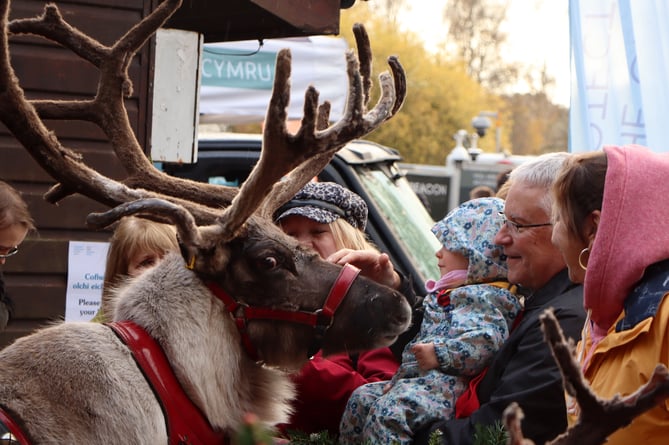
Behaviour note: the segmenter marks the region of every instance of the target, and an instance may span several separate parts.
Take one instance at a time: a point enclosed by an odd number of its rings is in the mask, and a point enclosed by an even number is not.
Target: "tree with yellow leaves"
[[[407,74],[407,97],[402,110],[390,121],[366,138],[397,149],[406,162],[434,164],[443,164],[447,155],[454,145],[453,136],[460,128],[472,132],[471,119],[483,110],[499,110],[504,103],[501,99],[489,93],[467,74],[463,64],[449,61],[426,50],[418,36],[410,32],[398,30],[395,24],[373,11],[368,2],[357,2],[352,8],[342,11],[341,24],[342,35],[351,47],[355,46],[351,29],[354,23],[359,22],[364,24],[371,38],[372,51],[375,56],[372,68],[379,71],[387,69],[387,62],[378,55],[392,54],[398,56]],[[495,137],[479,139],[479,146],[487,151],[495,151]]]

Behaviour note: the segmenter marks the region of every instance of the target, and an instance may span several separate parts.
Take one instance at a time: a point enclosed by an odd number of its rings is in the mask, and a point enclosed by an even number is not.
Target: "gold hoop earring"
[[[579,265],[584,271],[587,270],[587,261],[585,265],[583,264],[582,257],[584,254],[589,253],[589,248],[585,247],[587,248],[582,249],[578,257],[578,261]]]

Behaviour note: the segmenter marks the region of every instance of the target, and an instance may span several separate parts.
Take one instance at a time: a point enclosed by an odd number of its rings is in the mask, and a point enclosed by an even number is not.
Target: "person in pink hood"
[[[658,154],[640,146],[631,145],[622,147],[608,146],[601,151],[574,155],[565,164],[553,190],[554,196],[552,241],[561,252],[568,266],[570,279],[584,284],[584,305],[588,315],[577,351],[584,375],[598,397],[608,399],[617,394],[624,396],[631,394],[647,381],[658,363],[669,365],[669,245],[669,231],[666,226],[669,216],[669,154]],[[669,435],[669,402],[663,402],[608,438],[608,445],[642,443],[646,445],[665,444]],[[569,415],[574,422],[581,408],[570,400],[568,404]]]

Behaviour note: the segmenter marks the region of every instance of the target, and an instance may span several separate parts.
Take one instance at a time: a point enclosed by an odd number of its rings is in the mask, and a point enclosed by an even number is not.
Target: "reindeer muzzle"
[[[323,307],[312,312],[302,311],[292,311],[270,308],[249,306],[234,299],[216,283],[210,281],[207,285],[211,292],[224,303],[227,311],[231,314],[242,337],[242,343],[248,355],[254,360],[259,360],[259,355],[248,334],[248,322],[254,320],[266,320],[283,321],[308,325],[314,328],[314,337],[308,351],[308,357],[312,356],[321,349],[324,337],[327,331],[332,325],[334,321],[334,315],[346,296],[353,282],[360,273],[360,269],[347,263],[343,267],[333,284],[325,301]]]

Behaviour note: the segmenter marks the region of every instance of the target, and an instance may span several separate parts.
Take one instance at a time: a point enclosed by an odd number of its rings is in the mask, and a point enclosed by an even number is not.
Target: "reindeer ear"
[[[196,243],[191,243],[179,241],[181,253],[188,268],[197,271],[198,274],[214,276],[220,274],[227,266],[230,260],[232,251],[230,241],[221,235],[221,226],[215,224],[199,228],[200,242]]]
[[[196,271],[201,277],[214,277],[220,274],[227,266],[231,257],[229,246],[225,244],[207,249],[200,249],[180,243],[179,245],[181,254],[187,268]]]
[[[193,248],[188,246],[179,240],[178,244],[179,246],[180,253],[186,264],[186,268],[193,270],[195,265],[196,255]]]

